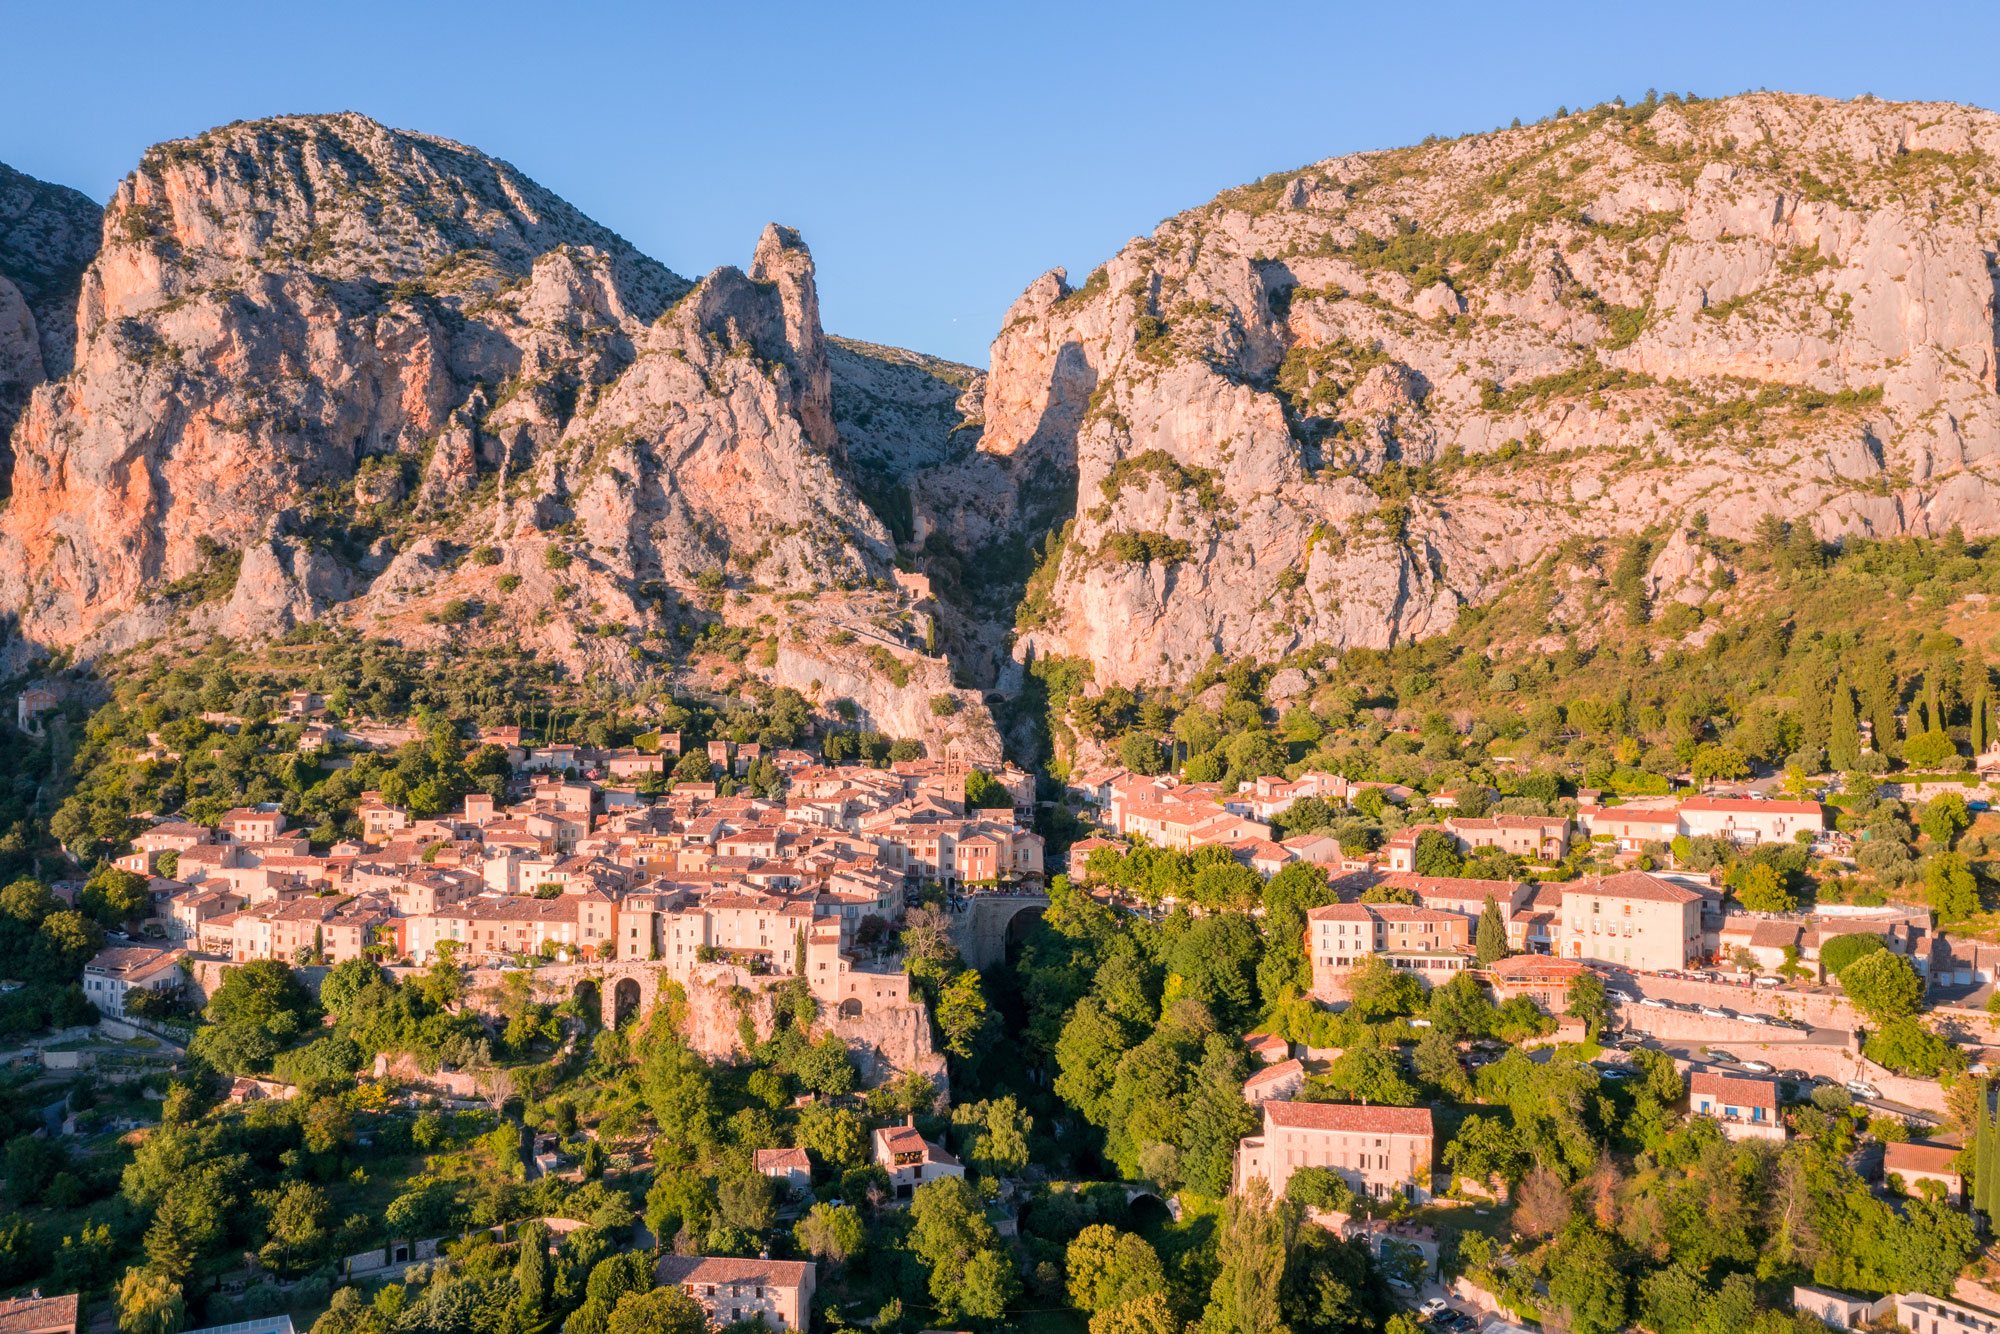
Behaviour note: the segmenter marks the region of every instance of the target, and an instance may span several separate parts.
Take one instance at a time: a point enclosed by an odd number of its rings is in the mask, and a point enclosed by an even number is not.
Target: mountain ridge
[[[1095,688],[1181,686],[1212,662],[1390,645],[1441,633],[1566,541],[1641,541],[1655,600],[1722,609],[1729,575],[1695,530],[1746,539],[1770,514],[1837,538],[1999,530],[1994,260],[2000,246],[2000,116],[1971,108],[1757,95],[1605,106],[1516,129],[1328,159],[1231,190],[1166,220],[1077,283],[1053,269],[1009,308],[986,371],[824,334],[810,253],[795,232],[768,227],[748,267],[681,279],[495,158],[351,115],[239,123],[150,150],[104,211],[103,246],[79,277],[76,368],[36,390],[14,431],[13,497],[0,517],[0,604],[20,614],[10,662],[56,647],[100,655],[164,634],[268,634],[327,615],[414,646],[509,639],[614,680],[660,671],[791,684],[940,746],[997,747],[984,705],[1017,697],[1038,661],[1078,662]]]

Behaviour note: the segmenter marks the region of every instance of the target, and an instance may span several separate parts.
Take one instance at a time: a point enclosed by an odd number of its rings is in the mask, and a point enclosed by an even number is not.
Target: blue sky
[[[1133,235],[1231,185],[1337,153],[1486,128],[1653,87],[1715,95],[1757,87],[2000,105],[2000,6],[1989,4],[1380,4],[868,3],[651,5],[339,3],[55,4],[0,0],[9,58],[0,89],[0,162],[103,198],[149,143],[264,114],[349,109],[461,140],[510,161],[683,274],[745,261],[765,220],[795,224],[815,250],[829,329],[980,363],[1008,304],[1041,271],[1062,264],[1079,276]]]

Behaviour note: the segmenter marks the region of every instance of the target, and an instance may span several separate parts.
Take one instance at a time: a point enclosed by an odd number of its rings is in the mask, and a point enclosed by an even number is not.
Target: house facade
[[[1305,1166],[1332,1169],[1358,1194],[1379,1200],[1397,1196],[1417,1205],[1429,1201],[1433,1190],[1434,1135],[1431,1109],[1273,1100],[1262,1103],[1263,1132],[1239,1141],[1233,1189],[1239,1194],[1254,1180],[1266,1181],[1273,1197],[1282,1196],[1293,1174]]]

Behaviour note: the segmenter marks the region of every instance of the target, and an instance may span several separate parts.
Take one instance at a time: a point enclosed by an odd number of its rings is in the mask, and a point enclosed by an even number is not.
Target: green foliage
[[[1921,1003],[1923,984],[1915,969],[1905,957],[1885,950],[1878,950],[1864,954],[1841,969],[1838,975],[1842,990],[1861,1012],[1875,1022],[1883,1024],[1915,1014]]]

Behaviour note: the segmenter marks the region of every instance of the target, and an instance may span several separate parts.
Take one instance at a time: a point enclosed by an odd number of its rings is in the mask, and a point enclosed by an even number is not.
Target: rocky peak
[[[1616,537],[1705,519],[1718,535],[1747,537],[1765,513],[1809,517],[1821,535],[2000,531],[2000,396],[1995,396],[1994,199],[2000,192],[2000,117],[1973,108],[1761,95],[1603,107],[1514,129],[1325,161],[1230,191],[1133,241],[1077,286],[1058,270],[1031,283],[993,344],[978,458],[924,481],[918,526],[952,532],[965,550],[1040,547],[1046,558],[1020,611],[1017,653],[1087,658],[1101,684],[1181,682],[1210,660],[1391,643],[1437,632],[1566,537]],[[1020,501],[1037,487],[1068,496],[1031,509]]]
[[[36,385],[67,373],[74,355],[76,297],[84,270],[96,251],[102,210],[80,192],[47,183],[0,165],[0,479],[11,469],[11,456],[5,445],[13,425]]]

